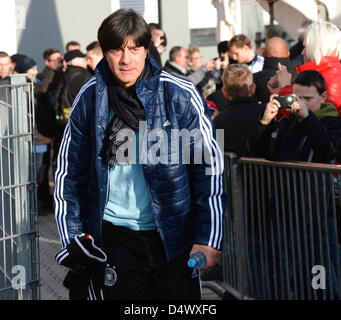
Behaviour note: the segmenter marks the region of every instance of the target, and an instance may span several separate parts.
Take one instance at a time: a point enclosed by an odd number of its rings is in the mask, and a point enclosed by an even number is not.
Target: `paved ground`
[[[39,242],[40,254],[40,267],[41,289],[41,300],[68,300],[68,292],[62,284],[67,269],[57,264],[55,260],[55,255],[61,248],[59,237],[53,214],[51,213],[45,216],[38,216],[40,236]]]
[[[40,237],[39,243],[40,247],[40,266],[41,288],[41,300],[68,300],[68,291],[63,287],[62,283],[66,273],[66,268],[58,265],[55,260],[55,255],[60,249],[59,237],[53,213],[49,213],[47,216],[38,216]],[[203,287],[203,300],[221,300],[220,296],[213,290],[207,287]]]

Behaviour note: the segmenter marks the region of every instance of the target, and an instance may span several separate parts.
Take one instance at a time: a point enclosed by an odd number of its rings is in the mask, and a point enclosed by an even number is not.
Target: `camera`
[[[296,97],[291,95],[289,96],[281,96],[274,98],[275,100],[279,101],[280,105],[280,108],[287,109],[289,108],[290,109],[293,103],[296,102]]]
[[[165,34],[159,38],[164,41],[160,44],[164,47],[168,46],[167,45],[167,39]]]

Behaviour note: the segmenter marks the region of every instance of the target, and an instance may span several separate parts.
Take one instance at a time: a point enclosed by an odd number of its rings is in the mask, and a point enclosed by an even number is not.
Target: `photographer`
[[[214,63],[214,68],[206,72],[203,79],[195,85],[201,94],[205,99],[216,90],[216,85],[221,82],[222,71],[222,61],[220,58],[216,58],[215,60],[210,60],[206,63],[205,68],[209,64]],[[192,74],[203,68],[204,66],[199,48],[197,46],[187,49],[188,59],[189,57],[188,70],[188,75]]]
[[[165,33],[158,24],[154,23],[149,23],[149,26],[151,34],[151,41],[149,47],[149,54],[157,61],[160,66],[162,66],[161,56],[164,51],[167,44],[166,34]]]
[[[57,105],[59,95],[62,87],[64,71],[63,58],[60,51],[55,48],[48,48],[43,53],[45,67],[42,72],[37,74],[37,79],[40,80],[40,85],[35,87],[35,92],[38,92],[39,97],[38,104],[43,120],[41,121],[45,126],[48,133],[48,137],[53,140],[52,146],[44,160],[47,168],[50,166],[50,158],[55,157],[57,151],[53,152],[55,145],[58,128],[56,117]],[[44,182],[45,186],[44,190],[48,190],[48,182],[47,173],[46,171]],[[47,196],[48,202],[51,202],[48,195]]]
[[[325,81],[321,74],[313,70],[308,70],[300,73],[292,86],[294,95],[281,97],[276,94],[272,95],[264,113],[249,132],[248,145],[255,155],[275,161],[293,161],[323,163],[328,163],[335,157],[334,144],[340,134],[340,120],[337,109],[331,104],[325,102],[328,96]],[[335,253],[337,246],[334,235],[335,226],[333,217],[328,215],[324,223],[324,227],[328,236],[330,259],[321,255],[318,249],[320,239],[316,236],[321,230],[322,213],[326,204],[327,211],[329,204],[321,200],[311,201],[314,197],[324,196],[328,200],[332,195],[331,182],[332,176],[323,175],[315,176],[316,171],[308,171],[304,173],[308,188],[304,186],[292,186],[290,180],[285,177],[281,177],[281,170],[271,172],[276,180],[281,182],[280,192],[290,191],[283,197],[276,197],[276,189],[273,185],[265,183],[263,191],[263,204],[266,209],[266,226],[261,229],[269,246],[277,247],[281,243],[287,246],[288,259],[280,256],[275,259],[271,254],[267,253],[268,277],[274,280],[274,287],[269,287],[269,296],[273,295],[275,284],[279,289],[283,285],[280,280],[275,274],[274,270],[280,269],[287,270],[289,275],[288,287],[293,286],[291,280],[300,278],[303,284],[311,282],[308,275],[299,271],[295,263],[300,256],[304,270],[311,267],[311,261],[318,261],[322,265],[331,264],[332,276],[330,289],[338,296],[336,276],[334,271],[339,263]],[[310,213],[311,241],[311,251],[309,256],[298,251],[298,245],[304,241],[303,233],[297,232],[293,233],[291,242],[286,240],[287,236],[285,230],[289,230],[290,221],[295,216],[304,219]],[[278,117],[279,110],[289,110],[288,116]],[[313,294],[313,289],[306,286],[304,294]],[[293,179],[298,179],[300,172],[296,171],[291,173]],[[256,242],[256,258],[260,256],[259,244]],[[254,265],[260,270],[259,259],[254,258]],[[299,230],[304,223],[298,223],[295,230]],[[265,275],[257,273],[258,280]],[[277,239],[273,240],[272,235],[277,235]],[[273,271],[270,266],[276,266]],[[290,296],[283,296],[287,300]],[[283,215],[279,214],[279,210]]]
[[[332,134],[322,122],[335,115],[337,120],[337,110],[332,104],[325,104],[327,95],[325,82],[323,78],[318,72],[310,70],[300,73],[297,79],[294,81],[293,90],[294,95],[279,99],[277,94],[272,95],[260,120],[256,122],[250,132],[248,142],[248,146],[253,154],[273,160],[282,161],[298,161],[326,163],[332,160],[333,155]],[[290,111],[289,115],[281,118],[279,121],[275,119],[280,109],[286,109]],[[329,110],[327,117],[324,110]],[[291,104],[288,99],[295,101]],[[279,100],[283,100],[281,104]]]
[[[61,54],[59,50],[55,48],[49,48],[44,51],[43,55],[45,66],[43,71],[36,76],[42,83],[41,87],[40,89],[41,93],[51,93],[53,98],[55,100],[57,93],[58,84],[59,84],[62,78],[63,70],[63,60]],[[54,105],[56,101],[51,101]]]
[[[339,116],[341,116],[341,98],[340,94],[341,90],[341,66],[340,62],[341,56],[341,32],[335,25],[329,22],[321,22],[312,23],[307,29],[304,36],[304,49],[302,53],[303,55],[305,64],[295,69],[299,73],[308,70],[314,70],[320,73],[325,79],[328,96],[326,101],[331,103],[339,110]],[[282,66],[277,74],[271,78],[268,84],[268,88],[271,93],[277,93],[281,95],[287,95],[292,93],[291,77],[284,66]]]

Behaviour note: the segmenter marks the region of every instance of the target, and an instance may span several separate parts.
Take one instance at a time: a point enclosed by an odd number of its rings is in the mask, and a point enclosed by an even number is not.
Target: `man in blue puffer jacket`
[[[206,104],[192,83],[163,71],[152,58],[147,56],[151,36],[148,25],[134,10],[120,9],[105,19],[98,31],[98,39],[105,57],[95,69],[95,76],[84,84],[74,102],[60,148],[55,176],[55,215],[62,247],[57,260],[61,265],[70,255],[69,247],[80,234],[87,233],[93,238],[97,250],[105,252],[107,266],[115,276],[115,282],[103,287],[99,296],[89,287],[88,298],[121,299],[200,299],[200,280],[192,277],[192,272],[186,263],[191,254],[200,250],[206,257],[205,269],[215,266],[221,254],[223,212],[226,208],[226,198],[223,187],[223,156],[215,138],[215,133]],[[90,252],[77,242],[85,256],[94,258]]]

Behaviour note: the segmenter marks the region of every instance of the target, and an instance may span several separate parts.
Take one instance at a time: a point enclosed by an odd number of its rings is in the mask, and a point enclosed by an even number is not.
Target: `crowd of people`
[[[198,47],[173,46],[169,52],[169,57],[163,67],[161,61],[167,44],[166,33],[155,23],[147,25],[134,13],[119,10],[104,21],[98,33],[98,39],[87,46],[85,55],[76,41],[67,43],[65,54],[54,48],[46,49],[43,54],[45,68],[39,73],[34,59],[23,54],[8,55],[0,51],[0,84],[8,83],[10,73],[27,73],[33,78],[37,118],[36,145],[39,193],[42,214],[46,203],[52,203],[48,185],[48,168],[53,165],[56,172],[56,216],[63,243],[63,254],[71,254],[70,241],[82,232],[92,232],[95,239],[102,224],[95,210],[104,212],[103,233],[104,249],[111,264],[129,269],[131,264],[148,272],[154,268],[153,259],[165,267],[157,272],[169,272],[169,281],[163,283],[160,276],[157,281],[171,289],[176,284],[183,289],[183,297],[198,298],[197,283],[188,280],[180,265],[189,254],[199,250],[207,254],[207,268],[216,266],[221,246],[206,240],[210,222],[203,215],[196,219],[190,212],[191,205],[188,201],[198,201],[193,207],[200,212],[211,211],[211,217],[224,211],[224,195],[220,184],[221,174],[216,173],[217,186],[211,195],[204,190],[213,185],[213,180],[204,177],[201,166],[191,166],[187,174],[179,167],[143,168],[145,179],[140,168],[125,166],[118,171],[113,164],[109,171],[105,165],[96,162],[96,167],[88,163],[97,161],[97,156],[111,164],[116,163],[116,152],[120,146],[111,140],[118,135],[118,129],[133,128],[136,132],[140,120],[149,120],[148,125],[163,126],[196,126],[197,117],[191,109],[184,109],[190,102],[194,104],[193,109],[204,107],[199,116],[205,130],[224,129],[224,151],[233,152],[240,156],[256,156],[278,161],[305,161],[327,163],[340,159],[341,119],[341,32],[336,26],[329,22],[305,23],[305,30],[294,49],[290,50],[286,41],[279,37],[268,39],[263,50],[255,51],[249,38],[242,34],[217,44],[218,57],[204,62]],[[118,281],[117,289],[105,293],[111,298],[140,298],[145,295],[152,297],[155,292],[162,292],[164,298],[180,298],[172,292],[155,291],[146,280],[127,272],[119,275],[125,282]],[[160,250],[161,243],[154,233],[131,234],[124,227],[134,230],[158,230],[168,258],[175,261],[171,273]],[[118,236],[148,255],[152,246],[158,247],[149,258],[143,257],[137,262],[135,255],[139,255],[134,248],[130,255],[120,247],[122,241]],[[108,94],[104,98],[100,88],[97,97],[88,93],[97,81],[102,88],[108,87]],[[110,180],[104,187],[91,181],[86,187],[76,188],[88,179],[88,175],[103,182],[105,177]],[[122,30],[123,19],[133,19],[140,30]],[[137,77],[131,77],[130,62],[123,59],[136,61]],[[196,93],[186,86],[193,83],[203,102],[196,102]],[[102,106],[106,103],[112,106],[113,120],[106,119],[110,112]],[[89,190],[95,195],[91,204],[83,199]],[[285,105],[278,97],[294,97],[292,103]],[[89,114],[96,118],[96,126],[106,130],[96,132]],[[75,111],[73,121],[69,121],[71,108],[76,105],[81,106]],[[153,75],[159,71],[161,75],[158,84],[152,83]],[[166,214],[170,217],[150,216],[152,210]],[[144,217],[142,222],[130,213],[136,210]],[[119,200],[114,199],[113,190],[124,193]],[[82,209],[87,212],[87,222],[80,218]],[[99,155],[99,149],[93,149],[98,143],[106,152]],[[101,115],[91,106],[91,102],[102,111]],[[67,160],[68,171],[63,172],[63,164]],[[126,65],[126,69],[116,69],[120,63]],[[68,193],[68,198],[61,192],[62,186]],[[140,204],[131,201],[130,192]],[[140,190],[138,194],[131,188],[131,184]],[[141,55],[143,64],[138,63],[137,55]],[[75,211],[67,211],[65,202]],[[108,200],[104,209],[102,196]],[[207,204],[213,196],[217,202]],[[154,118],[150,118],[149,110],[153,110]],[[180,225],[176,219],[183,221],[186,227]],[[194,246],[184,252],[190,242]],[[198,221],[207,227],[201,230]],[[112,71],[114,77],[108,76],[108,70]],[[125,205],[129,209],[129,213],[122,209]],[[161,108],[154,111],[153,104]],[[180,110],[189,114],[179,115]],[[183,185],[174,182],[181,179]],[[188,228],[191,223],[197,228]],[[146,248],[140,242],[145,240]],[[83,228],[86,223],[93,224]],[[179,271],[178,277],[173,273]],[[114,256],[118,252],[121,257]]]
[[[80,44],[76,41],[71,41],[66,44],[65,55],[58,48],[49,48],[44,51],[42,55],[45,66],[43,70],[39,73],[36,61],[32,58],[22,53],[18,53],[10,56],[5,52],[0,52],[0,84],[5,85],[10,83],[9,75],[14,74],[28,74],[27,79],[33,81],[34,85],[35,115],[36,113],[36,144],[35,148],[36,158],[38,191],[39,209],[39,214],[44,215],[51,211],[53,204],[51,187],[49,187],[53,181],[49,175],[49,169],[55,165],[56,158],[69,114],[74,100],[83,84],[93,75],[97,64],[103,57],[101,49],[97,41],[90,43],[86,48],[86,54],[82,52]]]

